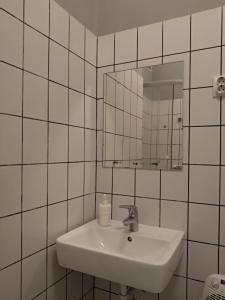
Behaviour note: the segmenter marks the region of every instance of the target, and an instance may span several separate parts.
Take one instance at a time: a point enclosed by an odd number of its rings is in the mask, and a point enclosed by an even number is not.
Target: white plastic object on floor
[[[202,297],[199,299],[202,300],[225,300],[225,275],[217,274],[212,274],[207,277],[203,290]]]

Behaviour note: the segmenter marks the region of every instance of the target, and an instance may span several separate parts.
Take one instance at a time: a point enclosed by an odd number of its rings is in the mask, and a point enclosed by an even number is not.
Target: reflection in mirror
[[[175,62],[166,64],[104,74],[104,130],[103,153],[103,166],[108,167],[155,169],[162,169],[167,170],[182,169],[182,160],[183,116],[182,112],[183,90],[184,62]]]

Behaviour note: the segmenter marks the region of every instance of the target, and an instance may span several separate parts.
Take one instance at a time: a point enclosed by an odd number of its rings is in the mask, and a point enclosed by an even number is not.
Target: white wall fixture
[[[215,98],[220,97],[224,97],[225,95],[225,75],[217,75],[219,76],[215,76],[213,80],[213,97]]]

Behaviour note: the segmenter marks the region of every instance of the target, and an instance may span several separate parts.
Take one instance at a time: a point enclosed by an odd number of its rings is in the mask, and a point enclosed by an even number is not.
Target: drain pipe
[[[124,285],[120,285],[120,296],[119,294],[120,300],[130,300],[134,299],[133,296],[134,296],[133,294],[135,289],[133,288],[129,288],[128,286]]]

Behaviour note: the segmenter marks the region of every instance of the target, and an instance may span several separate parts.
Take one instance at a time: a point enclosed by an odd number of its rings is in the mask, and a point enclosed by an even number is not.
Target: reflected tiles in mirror
[[[157,65],[140,68],[108,73],[104,74],[104,125],[103,156],[103,166],[108,167],[151,169],[176,170],[182,169],[183,157],[183,113],[182,109],[183,95],[184,63],[180,61],[161,65]]]

